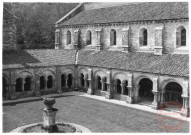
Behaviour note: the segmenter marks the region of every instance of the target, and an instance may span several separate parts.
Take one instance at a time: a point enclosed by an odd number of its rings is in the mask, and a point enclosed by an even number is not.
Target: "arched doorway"
[[[139,96],[143,102],[144,101],[146,100],[147,101],[153,101],[154,100],[154,96],[152,91],[153,87],[153,83],[150,79],[146,78],[144,78],[140,80],[139,85]]]
[[[69,88],[73,87],[72,86],[72,78],[73,80],[72,74],[69,74],[68,77],[67,83]]]
[[[121,82],[118,78],[116,81],[116,88],[117,92],[116,90],[117,94],[121,94]]]
[[[32,78],[28,77],[26,78],[25,78],[24,91],[30,91],[31,89],[31,79]]]
[[[165,101],[175,101],[180,103],[183,104],[183,100],[181,96],[182,94],[182,89],[181,85],[175,82],[169,82],[165,87]]]
[[[53,77],[52,76],[48,76],[47,85],[48,90],[49,89],[53,87]]]
[[[101,90],[102,89],[101,78],[100,76],[97,76],[97,86],[98,90]]]
[[[65,85],[65,75],[63,73],[61,76],[61,87],[65,87],[66,83]]]
[[[18,92],[22,92],[22,78],[17,78],[16,80],[15,91]]]
[[[3,93],[2,94],[3,98],[6,98],[7,90],[7,82],[5,78],[3,76],[3,92],[2,90]]]
[[[85,85],[84,76],[81,72],[80,77],[80,79],[82,88],[84,88]]]
[[[42,76],[40,78],[40,90],[45,89],[45,78],[46,77]]]

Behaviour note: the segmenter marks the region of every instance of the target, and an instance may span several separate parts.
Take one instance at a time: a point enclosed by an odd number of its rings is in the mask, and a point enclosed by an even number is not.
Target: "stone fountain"
[[[43,98],[43,101],[46,107],[41,109],[41,110],[43,114],[43,123],[35,123],[19,127],[11,131],[11,132],[28,133],[38,133],[42,132],[53,133],[77,133],[90,132],[90,130],[82,126],[75,124],[72,123],[56,122],[56,114],[58,110],[59,109],[53,108],[53,106],[55,103],[56,102],[54,98]]]

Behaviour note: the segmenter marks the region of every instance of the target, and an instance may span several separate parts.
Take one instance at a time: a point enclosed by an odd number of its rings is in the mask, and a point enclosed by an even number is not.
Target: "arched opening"
[[[121,82],[118,78],[116,81],[116,85],[117,93],[120,94],[121,94]]]
[[[181,46],[186,46],[186,29],[183,28],[181,31]]]
[[[178,102],[182,104],[183,102],[183,100],[181,96],[182,94],[182,89],[181,85],[175,82],[169,82],[165,87],[165,101],[174,101]]]
[[[26,78],[25,78],[24,91],[30,91],[31,89],[31,79],[32,78],[28,77]]]
[[[140,30],[139,36],[139,40],[140,46],[147,46],[147,44],[148,34],[147,29],[143,28]]]
[[[110,44],[112,45],[116,45],[116,32],[113,28],[110,32]]]
[[[3,93],[2,94],[3,98],[6,98],[7,90],[7,82],[5,78],[3,76],[3,92],[2,90]]]
[[[143,100],[149,101],[153,101],[154,97],[152,90],[153,88],[153,83],[150,79],[146,78],[142,78],[144,79],[140,80],[139,85],[139,97]]]
[[[102,89],[101,78],[100,76],[97,76],[97,86],[98,90],[101,90]]]
[[[47,85],[48,90],[49,89],[53,87],[53,77],[52,76],[48,76]]]
[[[80,79],[82,88],[84,88],[85,85],[84,76],[81,72],[80,77]]]
[[[71,44],[71,32],[69,31],[67,31],[67,45],[70,44]]]
[[[89,81],[90,80],[86,79],[87,83],[87,88],[89,88]]]
[[[90,30],[89,29],[86,33],[86,45],[91,45],[92,43],[92,35]]]
[[[46,77],[42,76],[40,78],[40,90],[45,89],[45,78]]]
[[[22,92],[22,78],[17,78],[16,80],[15,91],[18,92]]]
[[[66,86],[65,81],[65,75],[63,73],[61,76],[61,87],[65,87]]]
[[[103,80],[104,86],[104,91],[107,91],[107,78],[105,76]]]
[[[69,88],[73,87],[72,86],[72,78],[73,80],[72,74],[69,74],[68,77],[67,83]]]
[[[129,95],[128,90],[128,86],[127,88],[128,84],[128,81],[126,79],[124,82],[123,88],[124,86],[124,95]]]

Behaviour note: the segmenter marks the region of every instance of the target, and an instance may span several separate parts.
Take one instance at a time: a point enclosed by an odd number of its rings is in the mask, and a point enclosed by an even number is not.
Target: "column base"
[[[90,95],[93,95],[93,90],[89,88],[88,89],[87,93]]]
[[[133,97],[127,97],[127,101],[125,102],[132,104],[134,103],[134,101]]]
[[[62,93],[62,89],[58,89],[60,90],[56,91],[60,94]]]
[[[180,112],[181,116],[190,117],[190,108],[183,108],[182,106],[181,113]]]
[[[114,98],[112,93],[106,92],[105,97],[107,99],[113,99]]]
[[[158,102],[153,102],[151,106],[152,109],[158,110],[160,106],[160,103]]]

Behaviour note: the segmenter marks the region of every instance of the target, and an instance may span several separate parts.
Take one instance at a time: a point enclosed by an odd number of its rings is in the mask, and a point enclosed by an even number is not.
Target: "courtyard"
[[[79,124],[90,129],[93,132],[122,132],[165,132],[157,123],[156,114],[150,112],[142,111],[132,108],[126,107],[119,105],[98,100],[89,98],[82,96],[76,95],[72,95],[68,94],[70,95],[61,96],[58,98],[56,98],[56,103],[54,107],[59,109],[56,117],[56,121],[61,121]],[[42,100],[38,101],[35,101],[20,103],[5,105],[3,107],[3,132],[9,132],[18,126],[22,126],[28,124],[42,122],[42,112],[40,111],[44,106]],[[178,132],[189,132],[189,122],[186,122],[185,126]],[[170,119],[168,122],[171,124],[177,124],[178,121],[175,119]]]

